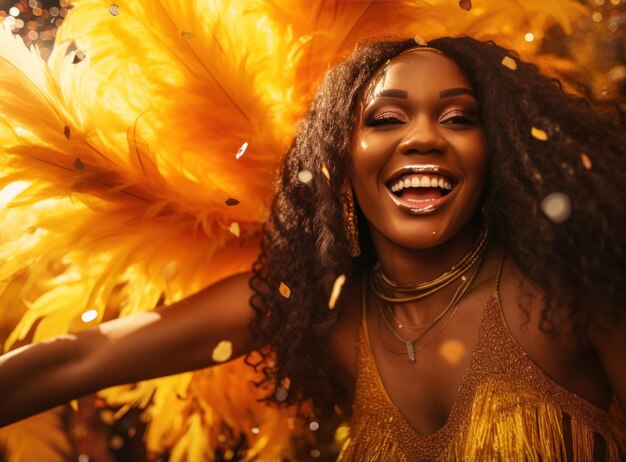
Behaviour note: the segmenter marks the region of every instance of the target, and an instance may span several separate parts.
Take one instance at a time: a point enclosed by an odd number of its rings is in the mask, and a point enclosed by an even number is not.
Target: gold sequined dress
[[[554,382],[530,360],[508,330],[501,309],[498,288],[499,270],[493,295],[486,304],[479,331],[477,343],[449,417],[444,426],[434,433],[426,435],[416,433],[389,397],[382,383],[371,352],[365,316],[359,330],[358,371],[350,437],[345,444],[338,460],[348,461],[566,461],[566,437],[571,434],[572,443],[570,460],[578,462],[597,460],[615,461],[619,459],[617,446],[610,433],[606,412]]]

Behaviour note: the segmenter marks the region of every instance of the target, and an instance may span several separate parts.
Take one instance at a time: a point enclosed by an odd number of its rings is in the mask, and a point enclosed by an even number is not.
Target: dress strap
[[[505,257],[504,253],[503,253],[500,260],[496,274],[494,286],[493,297],[494,298],[500,303],[499,287],[500,286],[501,274],[505,258]]]

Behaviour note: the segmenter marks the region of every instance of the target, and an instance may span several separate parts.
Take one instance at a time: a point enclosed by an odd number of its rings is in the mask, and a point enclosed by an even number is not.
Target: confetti
[[[589,170],[592,168],[592,164],[591,160],[587,154],[583,153],[580,154],[582,155],[580,155],[582,163],[585,169]]]
[[[452,339],[446,341],[440,346],[439,351],[440,356],[444,358],[449,364],[454,365],[458,364],[465,355],[465,346],[458,340]]]
[[[66,125],[64,128],[64,135],[69,141],[71,133],[70,131],[70,127]]]
[[[232,234],[238,237],[240,236],[240,228],[239,223],[235,222],[232,222],[230,225],[229,230]]]
[[[311,171],[305,169],[300,171],[297,176],[298,180],[303,183],[309,183],[313,177],[313,175]]]
[[[85,58],[85,54],[82,51],[78,50],[77,50],[74,55],[74,57],[72,63],[75,64],[82,62]]]
[[[74,163],[74,166],[76,170],[81,171],[85,169],[85,165],[84,164],[80,159],[81,158],[77,158]]]
[[[337,301],[341,293],[343,287],[347,277],[343,274],[336,278],[335,282],[334,282],[330,298],[328,304],[328,309],[334,309]]]
[[[231,358],[232,354],[232,343],[229,341],[224,340],[224,341],[219,342],[213,351],[212,356],[213,361],[218,362],[224,362]]]
[[[164,266],[163,271],[163,275],[166,280],[170,281],[176,276],[178,269],[178,265],[177,261],[173,260],[171,261],[170,261]]]
[[[248,142],[244,142],[237,152],[236,155],[236,159],[240,159],[242,157],[246,150],[248,146]]]
[[[251,430],[252,433],[254,434],[258,434],[260,431],[261,430],[257,427],[253,427]]]
[[[607,88],[603,88],[600,90],[600,94],[603,96],[608,96],[609,94],[609,90]]]
[[[281,282],[279,287],[279,291],[281,295],[285,298],[289,298],[291,294],[291,291],[287,285],[282,282]]]
[[[290,387],[291,383],[289,378],[288,377],[284,377],[281,381],[281,386],[288,390]]]
[[[119,7],[117,4],[114,4],[110,6],[109,10],[110,14],[114,16],[118,16],[120,14]]]
[[[512,58],[508,56],[505,56],[502,61],[501,64],[506,67],[512,70],[516,70],[517,69],[517,65],[516,61]]]
[[[225,204],[230,207],[231,206],[235,206],[239,204],[240,203],[237,199],[231,198],[230,198],[225,201]]]
[[[184,39],[190,39],[194,38],[194,33],[189,31],[183,31],[182,30],[181,35]]]
[[[309,425],[309,427],[311,431],[317,431],[319,428],[320,427],[318,422],[314,421],[312,421]]]
[[[534,127],[532,127],[531,131],[531,135],[536,139],[541,141],[545,141],[548,140],[548,136],[547,132],[541,129]]]
[[[288,396],[288,390],[282,386],[278,386],[276,390],[274,395],[277,401],[281,402],[286,400]]]
[[[329,182],[330,180],[330,175],[329,171],[327,167],[323,162],[321,165],[321,168],[322,172],[327,179]]]
[[[571,213],[571,203],[570,199],[566,194],[559,192],[554,192],[544,198],[540,205],[542,211],[554,224],[559,224],[568,219]]]
[[[124,444],[124,440],[121,436],[117,435],[115,435],[111,437],[110,442],[110,447],[115,450],[118,450],[122,448]]]
[[[417,45],[423,46],[427,46],[427,42],[419,35],[415,35],[414,38],[413,38]]]
[[[98,311],[94,309],[90,309],[82,313],[81,318],[81,320],[85,323],[89,323],[94,320],[98,317]]]
[[[459,2],[459,6],[463,9],[467,11],[470,11],[472,7],[471,0],[460,0]]]

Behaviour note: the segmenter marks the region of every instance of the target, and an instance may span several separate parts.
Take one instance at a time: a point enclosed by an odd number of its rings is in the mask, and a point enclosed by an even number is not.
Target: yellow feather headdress
[[[280,0],[119,0],[116,5],[104,0],[78,0],[57,35],[55,47],[46,64],[35,49],[29,49],[4,25],[0,30],[0,295],[2,315],[22,316],[4,343],[5,349],[28,340],[39,341],[70,331],[90,327],[105,319],[152,309],[160,302],[172,303],[226,276],[248,269],[257,254],[260,225],[267,216],[276,171],[319,80],[330,64],[335,63],[361,40],[378,36],[395,37],[464,35],[493,40],[532,56],[534,45],[523,41],[523,33],[559,26],[568,33],[572,22],[586,10],[575,0],[474,0],[472,9],[461,8],[456,0],[340,1]],[[256,402],[257,393],[248,382],[253,372],[238,361],[206,371],[150,381],[134,387],[118,387],[102,393],[111,403],[148,406],[152,417],[146,438],[150,451],[170,451],[172,460],[213,460],[216,447],[225,445],[219,429],[226,425],[251,443],[245,461],[263,453],[263,460],[277,460],[290,454],[289,417]],[[97,320],[86,323],[80,317],[87,310],[97,310]],[[0,433],[6,439],[17,430],[14,426]],[[229,198],[239,202],[234,206],[225,205]]]

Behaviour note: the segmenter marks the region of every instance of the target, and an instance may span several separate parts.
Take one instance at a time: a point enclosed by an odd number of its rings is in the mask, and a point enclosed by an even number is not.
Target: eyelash
[[[392,113],[385,113],[381,114],[378,114],[366,120],[365,126],[372,127],[384,125],[393,125],[407,123],[404,119],[397,115]],[[442,124],[465,125],[475,125],[478,121],[478,114],[474,111],[470,112],[454,111],[453,116],[441,121]]]

